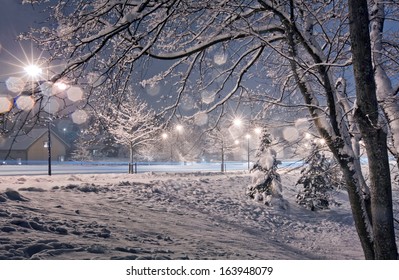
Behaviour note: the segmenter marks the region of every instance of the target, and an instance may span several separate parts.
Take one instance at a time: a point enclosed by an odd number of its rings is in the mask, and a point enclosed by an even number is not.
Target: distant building
[[[18,135],[17,137],[11,136],[8,138],[0,140],[0,160],[3,162],[14,162],[22,164],[33,161],[44,161],[48,160],[48,128],[37,128],[31,130],[28,134],[22,135]],[[69,146],[58,134],[51,130],[51,157],[52,161],[64,161],[68,150]]]

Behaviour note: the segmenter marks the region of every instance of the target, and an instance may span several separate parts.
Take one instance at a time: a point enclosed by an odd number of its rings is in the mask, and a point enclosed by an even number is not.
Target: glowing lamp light
[[[238,127],[242,125],[242,119],[240,118],[236,118],[233,120],[233,124]]]
[[[56,82],[55,85],[58,89],[62,91],[67,89],[68,86],[66,86],[68,85],[62,82]]]
[[[179,124],[180,125],[176,125],[176,129],[180,134],[183,130],[183,126]]]
[[[168,138],[168,134],[166,133],[164,133],[160,136],[165,140]]]
[[[254,130],[255,133],[259,135],[260,133],[261,135],[262,129],[263,128],[258,127],[257,126]]]
[[[39,66],[35,65],[31,64],[33,65],[29,65],[24,68],[25,72],[30,76],[32,77],[36,77],[42,74],[42,70]]]

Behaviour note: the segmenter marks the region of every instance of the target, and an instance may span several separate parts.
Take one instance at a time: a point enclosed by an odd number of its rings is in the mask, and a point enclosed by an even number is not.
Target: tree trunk
[[[359,174],[356,174],[355,161],[351,155],[343,153],[345,151],[343,137],[337,126],[333,129],[329,129],[324,125],[329,122],[324,120],[324,113],[317,109],[319,105],[309,89],[306,83],[301,77],[295,59],[298,57],[297,44],[295,40],[295,32],[293,27],[293,23],[287,23],[287,37],[290,48],[290,55],[294,58],[290,60],[291,68],[298,85],[298,87],[302,94],[306,104],[310,105],[308,109],[312,119],[319,133],[326,141],[327,145],[338,161],[343,172],[347,186],[350,203],[355,225],[366,259],[374,259],[374,255],[373,244],[371,234],[371,225],[369,215],[367,212],[367,206],[365,202],[362,190],[362,181]],[[329,131],[338,133],[333,138]],[[325,71],[320,74],[326,79]],[[329,123],[337,125],[336,121]],[[336,102],[329,98],[329,102]],[[319,71],[323,70],[319,67]]]
[[[129,150],[129,162],[132,163],[133,163],[134,157],[134,152],[133,145],[130,145]]]
[[[385,8],[384,1],[380,0],[370,1],[372,5],[371,18],[371,29],[370,33],[372,50],[372,54],[376,83],[376,90],[377,98],[382,109],[390,129],[392,146],[390,150],[397,162],[399,167],[399,108],[398,97],[393,88],[392,83],[384,68],[383,60],[384,61],[383,55],[384,50],[383,45],[383,38],[385,15]]]
[[[221,155],[221,163],[222,161],[221,166],[221,171],[224,172],[225,172],[225,167],[224,152],[224,144],[222,139]]]
[[[374,248],[374,254],[376,259],[398,259],[393,223],[392,196],[390,173],[386,143],[387,139],[386,133],[379,127],[378,118],[379,118],[373,67],[372,67],[368,9],[366,0],[349,0],[349,12],[350,34],[353,59],[354,74],[356,87],[357,105],[355,116],[359,124],[360,131],[365,143],[369,164],[371,199],[371,208]]]

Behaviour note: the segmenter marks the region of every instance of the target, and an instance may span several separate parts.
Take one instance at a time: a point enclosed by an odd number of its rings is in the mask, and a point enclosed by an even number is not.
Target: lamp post
[[[177,133],[176,142],[179,142],[180,140],[179,138],[182,133],[183,133],[184,129],[183,125],[179,124],[178,123],[175,127],[175,129]],[[182,150],[184,149],[179,149],[176,153],[175,151],[175,155],[177,154],[179,158],[179,163],[182,158]],[[180,147],[183,145],[179,145]],[[184,164],[185,166],[185,162],[184,160]]]
[[[165,131],[161,136],[162,138],[165,142],[165,144],[168,138],[168,135]],[[173,157],[172,150],[172,145],[170,142],[170,162],[172,162],[172,155]]]
[[[34,91],[34,79],[38,77],[38,76],[42,74],[42,70],[39,66],[35,65],[31,64],[33,65],[29,65],[24,68],[25,72],[31,77],[32,87],[32,94]],[[50,176],[52,175],[51,162],[51,117],[49,116],[48,124],[47,129],[47,137],[48,137],[47,141],[48,161],[48,175]]]
[[[175,128],[176,130],[179,134],[183,132],[183,126],[180,124],[178,124],[178,126],[177,124]]]
[[[49,109],[48,125],[47,126],[47,140],[48,162],[48,175],[50,176],[52,175],[51,156],[51,124],[52,120],[51,115],[51,110]],[[24,69],[27,74],[31,77],[32,89],[32,96],[34,93],[34,81],[41,75],[43,71],[42,70],[39,66],[33,64],[26,66]],[[65,90],[67,86],[63,83],[62,82],[58,82],[53,85],[56,85],[59,90]],[[48,106],[50,106],[50,95],[49,93],[48,100]]]
[[[48,126],[48,175],[50,176],[52,175],[51,160],[51,117],[49,117]]]
[[[245,136],[247,140],[247,156],[248,170],[250,170],[250,140],[251,136],[250,134],[246,134],[246,136]]]

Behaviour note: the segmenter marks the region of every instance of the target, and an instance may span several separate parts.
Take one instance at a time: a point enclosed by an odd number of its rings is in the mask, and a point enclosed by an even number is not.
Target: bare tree
[[[378,259],[398,259],[398,254],[395,241],[392,207],[392,195],[390,171],[387,150],[387,139],[386,132],[379,120],[378,106],[376,84],[376,80],[381,79],[385,79],[384,75],[380,69],[382,65],[376,65],[376,76],[374,76],[374,71],[372,61],[370,38],[369,30],[367,25],[369,16],[366,0],[349,0],[349,16],[351,40],[352,44],[353,64],[356,85],[357,105],[355,112],[355,116],[358,122],[361,134],[365,142],[367,154],[369,161],[369,166],[371,186],[371,219],[374,241],[373,252],[368,253]],[[380,95],[391,94],[390,89],[382,89]],[[382,87],[386,86],[387,81],[379,81],[378,86]],[[390,124],[395,126],[396,119]],[[374,40],[374,45],[377,44],[378,40]],[[386,115],[391,115],[388,110]],[[380,56],[376,53],[375,57]]]
[[[87,143],[85,140],[81,135],[75,142],[75,148],[71,154],[71,158],[74,160],[79,161],[88,161],[92,160],[92,156],[90,153],[90,149],[89,151]]]
[[[220,159],[221,163],[221,172],[225,172],[225,163],[227,156],[231,154],[239,148],[238,144],[234,141],[238,140],[229,132],[228,126],[224,126],[222,127],[216,127],[208,131],[206,136],[207,140],[207,148],[208,154],[213,154],[217,155],[217,159]]]
[[[134,163],[134,153],[137,148],[148,145],[154,140],[154,136],[159,133],[160,126],[157,123],[155,112],[149,108],[146,102],[138,100],[136,97],[129,96],[121,104],[110,104],[107,111],[103,112],[98,115],[99,122],[104,126],[105,130],[111,134],[117,143],[121,144],[129,149],[129,162]]]
[[[95,78],[87,100],[89,104],[94,100],[121,99],[120,95],[109,96],[110,90],[127,88],[132,82],[141,80],[141,86],[157,86],[166,79],[174,83],[176,93],[164,109],[164,113],[170,117],[180,113],[183,98],[191,97],[203,113],[220,113],[226,105],[249,98],[263,105],[262,112],[273,106],[300,106],[307,110],[308,117],[313,123],[315,130],[324,140],[340,166],[344,174],[356,227],[366,258],[397,258],[397,249],[392,225],[392,204],[386,150],[384,129],[388,129],[392,136],[394,153],[399,133],[396,122],[397,109],[392,103],[397,92],[394,87],[387,89],[388,69],[397,69],[397,59],[391,51],[392,60],[382,59],[383,33],[382,25],[385,8],[380,1],[374,1],[372,36],[367,39],[369,20],[366,0],[305,1],[301,0],[276,1],[272,0],[258,0],[238,1],[234,0],[202,1],[189,0],[139,1],[134,0],[116,1],[103,0],[92,2],[73,0],[56,3],[53,8],[53,20],[58,23],[57,29],[43,28],[26,35],[52,54],[54,59],[67,59],[65,69],[61,75],[86,82],[88,74]],[[369,159],[370,174],[385,174],[384,180],[372,175],[367,185],[360,165],[359,141],[364,138]],[[151,76],[146,76],[137,71],[155,60],[165,60],[164,68]],[[346,82],[353,63],[355,74],[357,99],[351,94]],[[398,12],[394,1],[384,1],[394,19]],[[367,63],[359,71],[359,64],[371,55],[370,47],[374,50],[374,64]],[[353,17],[353,5],[361,3],[362,17]],[[269,92],[261,83],[278,82],[274,92]],[[377,101],[379,101],[385,115],[379,114]],[[357,35],[355,27],[363,25],[362,32]],[[358,53],[362,44],[368,45],[362,53]],[[378,150],[382,156],[373,156],[373,149]],[[397,42],[389,45],[390,50],[397,48]],[[385,117],[387,125],[379,121]],[[357,23],[347,20],[357,18]],[[378,100],[374,96],[376,87]],[[361,88],[361,79],[365,84]]]

